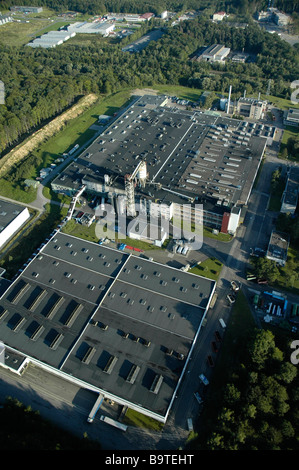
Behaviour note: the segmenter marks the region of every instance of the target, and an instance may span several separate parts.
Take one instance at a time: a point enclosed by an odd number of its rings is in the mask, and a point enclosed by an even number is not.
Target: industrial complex
[[[52,190],[73,196],[81,187],[87,192],[99,195],[119,211],[126,211],[129,216],[135,217],[137,202],[147,215],[168,220],[179,217],[185,204],[190,205],[192,222],[196,221],[196,206],[203,204],[203,224],[225,233],[234,234],[242,219],[242,211],[248,201],[269,137],[269,133],[274,132],[274,128],[246,120],[233,119],[225,114],[182,109],[170,106],[171,99],[164,95],[154,96],[146,95],[135,99],[133,103],[107,125],[88,149],[75,158],[73,162],[52,181]],[[125,199],[125,207],[118,202]]]

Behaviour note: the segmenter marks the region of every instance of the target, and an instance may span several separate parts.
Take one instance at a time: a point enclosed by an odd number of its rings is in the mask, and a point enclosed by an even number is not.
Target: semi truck
[[[104,395],[100,394],[95,403],[87,419],[88,422],[91,423],[92,423],[98,410],[100,407],[104,399]]]

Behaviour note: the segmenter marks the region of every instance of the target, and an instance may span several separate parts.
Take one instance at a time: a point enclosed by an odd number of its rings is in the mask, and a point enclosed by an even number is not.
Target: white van
[[[187,421],[188,430],[191,432],[192,430],[193,432],[193,422],[191,418],[188,418]]]
[[[225,328],[226,328],[226,325],[223,319],[221,318],[220,317],[219,321],[222,327]]]

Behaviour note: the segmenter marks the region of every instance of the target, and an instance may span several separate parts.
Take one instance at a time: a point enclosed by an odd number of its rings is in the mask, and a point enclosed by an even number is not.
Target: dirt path
[[[63,129],[67,122],[77,117],[92,105],[98,98],[98,95],[90,94],[83,97],[81,100],[59,116],[55,118],[41,129],[36,132],[24,143],[18,146],[1,159],[0,176],[2,176],[8,172],[10,168],[21,161],[25,157],[42,143],[46,139],[51,137]]]
[[[158,90],[154,90],[149,88],[145,88],[143,89],[134,89],[131,93],[131,95],[143,96],[144,95],[156,95],[158,94]]]

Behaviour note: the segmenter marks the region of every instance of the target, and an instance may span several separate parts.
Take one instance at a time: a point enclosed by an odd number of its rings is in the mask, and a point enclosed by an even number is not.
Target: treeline
[[[143,87],[164,84],[180,85],[226,93],[231,85],[235,94],[251,93],[266,92],[269,78],[272,80],[271,94],[288,98],[291,92],[287,85],[299,76],[297,51],[278,36],[269,34],[254,24],[250,24],[246,29],[232,28],[224,24],[214,24],[203,14],[197,20],[181,22],[178,26],[166,28],[165,33],[160,40],[151,42],[144,50],[136,54],[124,53],[121,49],[124,43],[112,43],[101,37],[93,37],[93,45],[73,45],[71,41],[51,50],[11,47],[0,44],[0,76],[5,85],[5,105],[0,105],[0,153],[14,145],[24,136],[72,104],[79,96],[92,92],[99,94],[115,92],[127,87]],[[254,61],[240,65],[229,62],[222,64],[214,64],[189,60],[199,48],[214,43],[222,43],[234,50],[243,51],[254,54]],[[144,24],[135,35],[141,35],[153,26]]]
[[[183,0],[149,0],[142,2],[135,0],[21,0],[19,4],[31,6],[44,6],[60,12],[68,10],[92,14],[101,14],[109,12],[143,13],[150,11],[159,15],[162,11],[167,10],[176,12],[190,9],[201,10],[207,9],[213,11],[225,11],[228,13],[252,14],[257,10],[265,10],[268,5],[268,0]],[[292,13],[299,10],[299,0],[275,0],[275,7],[288,13]],[[0,2],[1,9],[7,9],[17,3],[15,0],[4,0]]]
[[[284,336],[276,337],[270,330],[256,330],[241,349],[238,364],[231,373],[227,383],[216,392],[214,396],[207,399],[210,413],[201,426],[200,435],[195,445],[197,449],[204,450],[298,450],[298,443],[299,415],[298,409],[299,401],[299,382],[297,368],[291,361],[291,355],[293,351],[291,347],[291,338]]]

